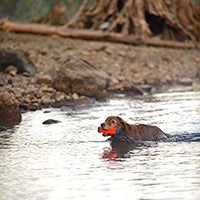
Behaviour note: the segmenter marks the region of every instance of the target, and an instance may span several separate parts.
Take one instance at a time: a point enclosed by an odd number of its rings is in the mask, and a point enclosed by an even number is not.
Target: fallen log
[[[53,26],[41,24],[36,24],[22,23],[12,22],[5,20],[1,20],[0,23],[0,30],[6,31],[9,32],[14,31],[12,32],[27,33],[37,34],[48,35],[57,35],[63,37],[77,38],[81,39],[92,40],[96,40],[114,42],[129,44],[135,45],[139,45],[152,46],[159,47],[180,48],[197,48],[197,44],[196,46],[192,41],[184,42],[161,40],[157,38],[147,38],[137,37],[133,35],[128,35],[120,33],[113,33],[100,31],[96,31],[79,29],[72,29],[66,28],[62,26]]]

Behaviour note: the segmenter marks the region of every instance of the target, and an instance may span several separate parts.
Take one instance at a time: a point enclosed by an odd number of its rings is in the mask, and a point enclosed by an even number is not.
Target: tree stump
[[[103,30],[109,32],[114,32],[126,34],[133,34],[142,37],[158,36],[162,39],[167,40],[171,40],[184,41],[191,40],[196,43],[200,41],[200,5],[195,3],[191,0],[123,0],[98,0],[95,5],[84,10],[80,18],[75,25],[76,28],[90,29],[95,30]]]

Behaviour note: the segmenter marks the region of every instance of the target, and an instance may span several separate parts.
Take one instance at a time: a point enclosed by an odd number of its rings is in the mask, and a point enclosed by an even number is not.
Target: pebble
[[[43,86],[39,89],[43,92],[51,93],[55,91],[54,88],[45,86]]]
[[[15,66],[9,65],[11,66],[8,66],[5,70],[6,73],[11,75],[12,76],[16,76],[17,72],[17,68]]]
[[[151,92],[152,88],[152,86],[150,85],[140,85],[139,88],[144,91],[147,92]]]
[[[190,78],[181,78],[180,81],[181,84],[190,86],[191,84],[192,86],[192,79]]]
[[[56,101],[59,101],[57,102],[64,100],[65,99],[65,95],[63,94],[59,95],[56,96]]]
[[[72,96],[73,101],[74,100],[78,100],[79,99],[79,95],[77,93],[73,93]]]
[[[51,99],[49,98],[51,97],[43,96],[41,99],[41,103],[44,104],[50,104],[55,102],[55,100]]]
[[[23,72],[23,76],[26,77],[30,77],[31,76],[30,73],[26,72]]]
[[[51,84],[53,83],[53,80],[51,76],[49,75],[42,75],[38,77],[37,82],[38,83]]]

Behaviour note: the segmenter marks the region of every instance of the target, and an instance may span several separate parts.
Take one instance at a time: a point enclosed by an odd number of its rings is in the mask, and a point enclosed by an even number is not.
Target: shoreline
[[[71,101],[87,101],[87,99],[106,99],[110,93],[123,93],[129,95],[141,95],[145,93],[151,93],[163,87],[171,87],[171,85],[189,86],[199,88],[200,82],[200,51],[193,49],[176,49],[126,45],[124,44],[116,44],[107,42],[91,41],[63,38],[56,36],[47,36],[10,33],[0,32],[3,39],[1,44],[1,48],[7,50],[16,52],[25,55],[33,63],[36,68],[35,72],[31,74],[28,70],[21,73],[10,71],[6,68],[0,71],[1,80],[0,81],[0,88],[7,91],[13,95],[22,111],[35,110],[45,107],[49,107],[60,106]],[[70,71],[64,71],[66,77],[56,75],[67,69],[70,63]],[[77,59],[69,63],[65,61],[70,57]],[[82,69],[83,62],[80,60],[84,60],[86,67]],[[78,79],[87,72],[88,75]],[[69,81],[71,85],[66,88]],[[92,72],[97,74],[93,77]],[[78,66],[74,70],[74,65]],[[60,82],[61,78],[65,81]],[[75,76],[75,79],[70,78]],[[91,76],[91,81],[88,81]],[[57,85],[54,84],[57,80]]]

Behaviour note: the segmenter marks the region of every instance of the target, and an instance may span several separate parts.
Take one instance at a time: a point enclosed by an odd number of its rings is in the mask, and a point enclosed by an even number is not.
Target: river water
[[[68,106],[58,109],[46,109],[33,112],[27,112],[23,114],[23,120],[21,124],[17,126],[12,130],[1,133],[5,135],[0,138],[0,200],[48,200],[75,199],[82,200],[99,199],[103,200],[112,199],[124,199],[128,200],[141,199],[178,199],[195,200],[200,199],[200,144],[199,140],[200,134],[200,92],[190,92],[173,92],[154,94],[156,95],[137,98],[119,96],[102,103],[95,103],[91,105]],[[191,136],[189,141],[175,141],[163,142],[146,146],[115,147],[97,132],[97,128],[105,119],[108,115],[118,115],[129,122],[150,124],[157,125],[167,133],[180,136]],[[42,122],[50,118],[60,120],[60,123],[48,125],[43,125]]]

